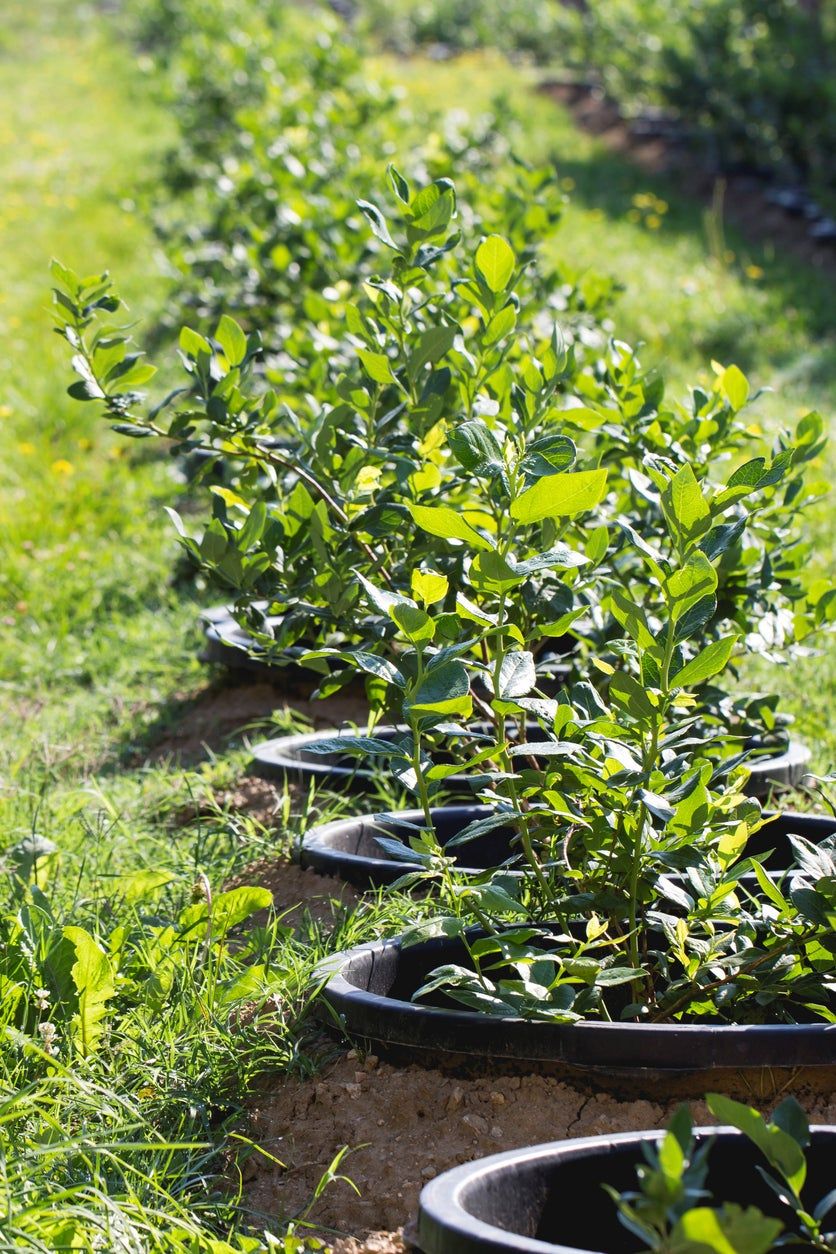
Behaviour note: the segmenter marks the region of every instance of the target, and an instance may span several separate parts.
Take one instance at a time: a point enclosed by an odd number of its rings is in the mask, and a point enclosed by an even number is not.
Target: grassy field
[[[217,892],[229,876],[277,844],[261,820],[234,813],[229,792],[244,768],[243,731],[190,771],[159,756],[145,764],[154,736],[177,716],[179,701],[207,689],[212,677],[197,660],[196,594],[171,582],[176,550],[162,507],[183,493],[169,462],[149,460],[64,394],[68,378],[64,347],[50,331],[48,261],[55,254],[81,272],[111,266],[137,317],[154,311],[167,286],[144,211],[173,128],[131,53],[99,11],[61,0],[6,0],[0,35],[0,247],[4,268],[0,320],[5,355],[0,412],[6,436],[0,520],[0,812],[7,851],[37,834],[58,847],[46,891],[56,928],[79,923],[110,935],[116,884],[138,929],[144,892],[118,878],[150,870],[164,873],[153,898],[155,916],[176,920],[192,900],[195,883]],[[70,1190],[66,1207],[95,1208],[69,1132],[83,1122],[90,1137],[120,1142],[119,1163],[97,1164],[99,1186],[128,1201],[132,1222],[229,1234],[240,1220],[235,1189],[220,1203],[207,1185],[248,1084],[259,1069],[309,1066],[293,1014],[279,1034],[234,1033],[214,1011],[219,985],[241,977],[240,959],[220,951],[207,972],[194,952],[184,964],[189,983],[165,1013],[150,1015],[130,999],[142,963],[135,954],[121,989],[119,1048],[79,1063],[72,1077],[56,1067],[48,1083],[65,1086],[50,1156],[40,1154],[44,1128],[27,1087],[44,1059],[22,1043],[4,1053],[0,1097],[9,1097],[18,1148],[5,1167],[7,1182],[29,1179],[46,1209],[55,1178]],[[532,97],[519,147],[530,155],[555,156],[574,199],[558,241],[580,264],[614,272],[626,287],[617,308],[617,333],[646,341],[648,359],[666,362],[677,386],[699,378],[711,356],[741,364],[759,385],[782,389],[762,406],[765,425],[815,406],[831,413],[836,394],[826,283],[801,267],[764,254],[728,233],[733,259],[711,256],[700,209],[663,181],[655,184],[575,130],[566,112],[542,97]],[[397,898],[337,918],[335,937],[309,919],[290,930],[273,918],[258,928],[251,952],[294,1007],[311,964],[330,942],[360,939],[385,929],[397,911]],[[526,77],[494,56],[471,57],[456,63],[387,64],[416,98],[483,108],[503,92],[522,99]],[[801,663],[779,679],[822,768],[833,758],[834,739],[823,739],[836,682],[832,660]],[[670,205],[656,230],[626,217],[636,193],[651,191]],[[282,812],[284,849],[312,815],[307,800],[293,797]],[[824,511],[816,522],[822,565],[833,551]],[[107,1113],[93,1098],[101,1088],[113,1098]]]

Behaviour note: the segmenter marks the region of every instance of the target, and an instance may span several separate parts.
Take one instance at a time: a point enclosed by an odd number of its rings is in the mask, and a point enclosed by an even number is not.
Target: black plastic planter
[[[421,869],[417,861],[401,860],[389,854],[379,841],[380,836],[404,840],[407,835],[404,823],[420,826],[423,822],[422,810],[410,810],[387,816],[367,815],[346,820],[339,820],[313,828],[306,834],[300,852],[300,864],[320,873],[338,877],[362,888],[391,884],[406,873]],[[513,829],[499,826],[486,834],[453,849],[461,870],[474,874],[486,869],[500,866],[514,856]],[[493,813],[491,807],[475,805],[435,807],[432,812],[436,837],[442,846],[453,840],[468,824]]]
[[[390,884],[407,872],[420,869],[418,862],[397,859],[381,845],[379,837],[406,837],[404,822],[421,826],[423,818],[421,810],[410,810],[390,816],[368,814],[323,824],[310,830],[305,837],[300,853],[301,864],[322,873],[340,878],[362,888]],[[751,854],[771,853],[763,864],[768,871],[779,874],[791,866],[792,852],[788,837],[796,834],[816,843],[836,833],[836,820],[822,816],[770,812],[770,821],[751,838],[746,851]],[[473,874],[508,863],[512,866],[518,855],[511,827],[499,827],[476,839],[450,848],[460,870]],[[487,806],[461,804],[434,808],[432,812],[436,836],[441,845],[447,845],[471,822],[488,816],[492,810]]]
[[[222,665],[235,672],[243,672],[256,675],[271,682],[281,679],[287,680],[312,679],[314,674],[293,660],[305,651],[300,648],[285,650],[286,663],[270,662],[259,656],[260,648],[245,629],[240,626],[229,614],[217,609],[203,613],[205,628],[205,644],[203,657],[205,661]]]
[[[455,1168],[432,1180],[421,1193],[416,1243],[423,1254],[569,1254],[579,1251],[631,1254],[638,1248],[636,1240],[619,1222],[615,1205],[604,1193],[603,1182],[622,1192],[636,1188],[636,1167],[642,1160],[642,1143],[659,1141],[658,1130],[569,1140],[508,1151]],[[698,1129],[698,1138],[715,1137],[706,1184],[715,1204],[736,1203],[743,1207],[753,1206],[786,1224],[791,1216],[756,1170],[766,1160],[744,1135],[731,1128],[705,1129]],[[808,1169],[803,1198],[810,1208],[832,1188],[836,1155],[836,1126],[814,1126],[807,1155]]]
[[[773,788],[786,789],[798,786],[807,770],[811,755],[809,749],[798,741],[790,740],[785,751],[774,756],[753,757],[746,763],[751,773],[746,790],[750,796],[767,797]]]
[[[374,780],[381,769],[352,755],[324,754],[315,751],[316,744],[341,736],[356,736],[354,729],[334,730],[283,737],[260,743],[254,748],[251,770],[263,778],[278,779],[290,778],[303,783],[314,781],[334,789],[362,788]],[[765,797],[773,787],[789,787],[798,783],[805,772],[810,755],[806,747],[791,741],[786,752],[778,756],[752,760],[748,791],[752,796]],[[473,794],[474,784],[466,774],[454,774],[445,780],[445,791],[450,795],[467,797]],[[374,730],[375,739],[394,740],[403,734],[397,727],[382,726]],[[277,669],[247,655],[245,646],[239,645],[247,661],[275,678]],[[526,728],[526,737],[531,740],[545,739],[546,735],[538,724],[532,723]],[[474,733],[488,731],[488,724],[473,724]],[[245,665],[236,652],[229,665]],[[312,672],[296,667],[309,681]],[[233,637],[224,629],[224,640],[233,643]],[[219,653],[212,660],[224,660]]]
[[[254,747],[250,771],[265,779],[288,779],[305,784],[315,782],[335,790],[363,789],[371,786],[375,779],[380,779],[382,769],[379,757],[372,766],[369,760],[349,754],[315,752],[317,744],[340,737],[356,737],[359,733],[354,729],[336,729],[286,736],[260,743]],[[465,774],[455,774],[444,781],[447,793],[469,797],[478,785]],[[407,729],[390,726],[376,727],[373,734],[376,740],[394,741],[403,736]],[[474,731],[485,730],[485,725],[475,724]]]
[[[306,686],[310,690],[316,687],[321,677],[321,671],[302,664],[298,660],[307,650],[307,646],[297,645],[287,647],[271,661],[261,655],[264,651],[232,616],[225,605],[202,611],[201,617],[205,626],[205,642],[201,660],[223,666],[235,673],[251,676],[270,683],[294,686]],[[266,618],[267,626],[281,622],[279,615]],[[326,663],[319,663],[321,669]]]
[[[811,1083],[832,1089],[836,1081],[836,1024],[762,1025],[660,1024],[594,1021],[566,1024],[482,1014],[454,1005],[444,1006],[412,1002],[413,995],[434,969],[450,963],[464,965],[470,961],[462,940],[439,937],[404,948],[399,938],[370,943],[335,955],[319,968],[328,979],[323,993],[326,1022],[336,1020],[351,1038],[375,1042],[376,1048],[392,1048],[425,1065],[438,1066],[446,1058],[453,1066],[477,1057],[491,1067],[504,1062],[518,1065],[547,1064],[550,1069],[616,1087],[637,1081],[652,1085],[662,1078],[696,1081],[695,1091],[704,1091],[722,1074],[746,1072],[745,1082],[769,1091],[802,1069]]]

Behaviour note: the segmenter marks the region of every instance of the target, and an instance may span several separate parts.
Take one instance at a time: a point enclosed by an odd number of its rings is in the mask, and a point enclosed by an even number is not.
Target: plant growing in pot
[[[453,249],[454,190],[443,179],[414,193],[394,170],[390,179],[406,226],[398,243],[379,207],[363,206],[374,230],[393,255],[391,279],[374,281],[365,307],[348,306],[348,324],[357,349],[358,371],[339,382],[339,404],[324,407],[313,427],[296,423],[304,446],[291,455],[265,442],[281,411],[275,394],[251,393],[248,377],[258,346],[229,319],[222,319],[212,340],[184,331],[182,352],[193,382],[186,401],[174,394],[168,423],[137,413],[121,374],[145,370],[117,337],[84,336],[98,304],[113,300],[102,284],[84,286],[59,268],[62,331],[78,350],[75,361],[83,377],[74,394],[101,399],[126,433],[163,435],[193,443],[222,441],[251,467],[236,492],[215,488],[215,516],[199,542],[182,536],[197,561],[238,590],[241,613],[256,646],[279,657],[293,641],[313,643],[355,613],[359,601],[355,570],[390,595],[407,596],[416,570],[446,578],[441,632],[451,631],[450,647],[467,619],[465,584],[495,606],[476,618],[469,648],[488,655],[475,675],[496,699],[491,659],[499,640],[500,670],[507,652],[523,675],[553,637],[582,641],[587,658],[624,630],[622,597],[641,596],[650,617],[660,612],[656,579],[648,577],[647,553],[668,562],[674,554],[661,483],[687,490],[700,517],[692,519],[717,591],[701,597],[699,630],[720,637],[726,623],[740,639],[747,623],[775,601],[772,584],[794,601],[793,630],[798,637],[831,614],[834,602],[829,590],[807,598],[795,583],[767,578],[767,557],[755,561],[760,517],[776,512],[776,489],[782,485],[785,509],[801,500],[800,465],[819,450],[820,421],[803,419],[795,446],[737,468],[706,504],[684,448],[697,431],[721,430],[715,461],[728,457],[741,385],[733,369],[724,373],[712,398],[694,398],[694,414],[663,404],[659,383],[643,381],[628,349],[615,345],[602,379],[563,348],[556,333],[545,344],[536,340],[537,311],[512,248],[498,235],[482,241],[460,280],[433,283],[431,273]],[[378,597],[374,613],[328,651],[308,650],[304,660],[322,670],[339,663],[320,691],[332,691],[346,681],[354,664],[383,681],[379,657],[403,653],[387,610]],[[595,505],[596,530],[574,551],[560,539],[574,514]],[[578,568],[612,567],[596,581],[599,592],[609,578],[613,589],[607,597],[587,595]],[[254,484],[264,472],[273,472],[278,502],[269,507]],[[266,623],[258,598],[267,589],[283,612],[279,623]],[[490,620],[514,592],[512,627]],[[518,534],[528,547],[527,568],[508,553]],[[512,530],[501,515],[528,492]],[[735,743],[734,729],[721,729],[716,748]],[[639,448],[646,471],[638,491],[635,465]],[[461,413],[464,421],[450,427],[446,412]],[[754,493],[760,502],[757,512],[743,509]],[[393,526],[407,543],[390,545]],[[568,507],[556,498],[572,484]],[[492,722],[504,712],[485,707]],[[583,406],[577,393],[598,398]],[[529,542],[523,528],[540,529]],[[600,671],[614,666],[600,655]],[[635,657],[619,663],[635,671]]]
[[[727,544],[771,508],[772,492],[806,457],[805,427],[754,481],[710,485],[689,465],[649,469],[661,506],[664,544],[653,544],[623,527],[613,555],[594,514],[608,487],[605,470],[548,474],[529,484],[519,470],[527,452],[509,431],[495,458],[473,472],[485,485],[484,523],[474,537],[457,535],[471,555],[462,565],[455,623],[405,598],[367,585],[366,595],[397,622],[405,644],[390,682],[403,694],[404,757],[411,760],[425,820],[408,844],[439,884],[448,912],[411,931],[400,946],[374,946],[375,989],[398,988],[395,1000],[361,994],[369,969],[364,957],[351,954],[331,987],[331,1001],[356,1031],[381,1039],[481,1052],[488,1037],[497,1052],[626,1066],[668,1068],[832,1064],[834,865],[832,848],[794,841],[795,863],[779,887],[746,845],[763,822],[759,806],[741,794],[746,769],[727,759],[716,760],[699,708],[699,690],[710,680],[716,689],[738,646],[738,634],[704,631],[717,614],[718,568]],[[491,824],[511,829],[522,853],[519,878],[505,869],[462,884],[434,836],[427,782],[445,774],[421,750],[423,712],[443,715],[445,700],[468,692],[467,669],[489,678],[494,730],[470,763],[496,810],[456,836],[482,835]],[[522,625],[520,586],[545,555],[529,556],[536,538],[552,554],[556,540],[581,554],[587,532],[585,561],[563,564],[562,582],[614,617],[623,631],[596,662],[604,681],[576,683],[550,702],[533,692],[536,679]],[[547,739],[515,743],[507,727],[512,719],[535,718]],[[444,512],[411,507],[417,522],[437,533],[448,523]],[[433,1002],[423,1020],[403,995]],[[820,599],[813,597],[809,625],[817,627]],[[553,926],[539,931],[531,922],[539,915]],[[432,706],[426,699],[427,676],[434,680]],[[531,1031],[530,1019],[553,1031]],[[403,946],[422,941],[418,955]]]
[[[517,1150],[455,1168],[426,1186],[421,1197],[417,1241],[424,1254],[480,1254],[484,1251],[536,1250],[540,1251],[607,1250],[610,1254],[645,1249],[667,1254],[715,1251],[719,1254],[760,1254],[789,1245],[824,1251],[836,1250],[832,1161],[836,1136],[834,1127],[810,1127],[805,1112],[793,1098],[783,1100],[769,1120],[754,1109],[717,1093],[705,1098],[710,1112],[726,1126],[694,1130],[688,1106],[679,1108],[664,1133],[645,1132],[561,1142]],[[601,1194],[605,1189],[615,1205],[608,1207]]]
[[[716,610],[702,630],[707,637],[736,631],[746,652],[760,655],[777,664],[807,650],[805,625],[793,622],[798,609],[805,606],[805,570],[811,558],[811,547],[800,529],[805,510],[822,489],[804,483],[804,468],[824,446],[822,418],[814,413],[804,416],[795,433],[796,452],[789,451],[781,435],[769,450],[745,413],[751,387],[737,367],[717,368],[714,386],[693,389],[687,405],[665,400],[663,379],[643,372],[633,352],[625,344],[614,345],[607,362],[606,385],[599,396],[587,401],[599,414],[596,444],[602,464],[618,468],[611,477],[610,516],[615,527],[627,528],[670,559],[671,547],[653,468],[675,471],[692,464],[703,482],[722,486],[725,501],[732,507],[757,489],[767,496],[755,516],[733,508],[726,512],[723,529],[705,538],[704,546],[717,571]],[[749,751],[753,789],[765,793],[767,783],[798,784],[810,754],[787,739],[788,718],[777,710],[776,696],[734,696],[705,689],[702,697],[707,724],[730,732],[729,745]],[[825,598],[812,617],[820,623],[826,620],[832,589],[826,580],[819,589],[810,587],[811,599]],[[644,604],[649,607],[653,587],[644,587]],[[708,533],[714,522],[706,513],[701,521]],[[634,564],[634,579],[645,578],[640,564]],[[609,421],[614,411],[622,414],[622,422]],[[620,555],[621,562],[631,560],[629,549]]]
[[[541,312],[535,268],[519,266],[515,278],[529,286],[526,314],[489,321],[484,309],[472,319],[470,298],[461,296],[442,264],[458,240],[451,227],[456,205],[454,190],[444,179],[414,191],[392,170],[401,227],[397,244],[379,209],[364,206],[374,229],[393,254],[391,279],[377,281],[364,308],[346,308],[354,371],[319,392],[318,413],[304,422],[252,376],[260,348],[257,336],[246,337],[234,321],[223,316],[210,338],[185,328],[180,337],[181,357],[190,380],[149,413],[141,411],[134,389],[153,372],[120,335],[95,324],[100,311],[118,308],[106,278],[83,281],[56,265],[58,327],[72,344],[81,380],[72,390],[79,399],[99,399],[124,435],[163,437],[188,450],[222,451],[231,472],[226,485],[212,485],[213,518],[198,541],[180,531],[186,549],[205,574],[237,592],[237,618],[261,656],[280,659],[303,635],[309,646],[349,620],[358,595],[353,570],[408,588],[412,570],[433,554],[434,544],[413,522],[402,499],[427,497],[443,479],[441,413],[464,402],[471,407],[508,358],[527,356],[529,325]],[[575,365],[574,355],[545,346],[552,363],[548,378],[537,379],[545,402]],[[466,493],[460,488],[450,500],[466,509]],[[406,545],[391,545],[392,528],[397,528]],[[501,241],[514,271],[514,253]],[[468,317],[473,324],[466,335],[461,326]]]

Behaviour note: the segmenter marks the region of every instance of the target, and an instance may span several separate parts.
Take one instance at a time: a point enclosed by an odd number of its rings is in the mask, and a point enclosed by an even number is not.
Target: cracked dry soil
[[[246,1189],[250,1206],[271,1215],[293,1213],[305,1206],[322,1174],[343,1145],[353,1148],[340,1169],[355,1183],[359,1193],[343,1180],[330,1185],[311,1217],[323,1228],[345,1234],[354,1240],[334,1243],[339,1254],[388,1249],[382,1232],[397,1250],[398,1231],[413,1222],[422,1185],[447,1168],[499,1151],[562,1138],[660,1127],[677,1106],[677,1101],[622,1100],[606,1093],[584,1094],[555,1077],[535,1074],[464,1077],[411,1065],[400,1067],[351,1051],[312,1080],[279,1082],[273,1092],[263,1093],[252,1109],[253,1139],[286,1164],[286,1171],[255,1155],[247,1164]],[[807,1105],[817,1122],[836,1120],[836,1099]],[[702,1102],[692,1104],[698,1122],[712,1122]]]
[[[402,1254],[416,1215],[420,1190],[429,1179],[454,1166],[496,1152],[563,1138],[662,1127],[681,1099],[659,1089],[657,1101],[580,1089],[552,1074],[489,1074],[428,1068],[407,1062],[401,1065],[351,1050],[308,1079],[277,1077],[267,1081],[249,1103],[252,1140],[280,1162],[253,1153],[242,1165],[247,1206],[256,1212],[280,1218],[300,1213],[308,1204],[320,1179],[343,1147],[350,1147],[339,1171],[354,1184],[338,1178],[325,1191],[310,1217],[338,1254]],[[281,857],[252,863],[234,882],[257,883],[271,888],[276,906],[291,923],[302,909],[326,926],[359,899],[355,890],[339,881],[304,871]],[[814,1123],[836,1123],[836,1092],[818,1097],[802,1083],[794,1089]],[[691,1102],[697,1122],[712,1123],[703,1102]],[[268,790],[259,787],[249,801],[270,809]],[[780,1097],[774,1096],[751,1103],[770,1110]]]

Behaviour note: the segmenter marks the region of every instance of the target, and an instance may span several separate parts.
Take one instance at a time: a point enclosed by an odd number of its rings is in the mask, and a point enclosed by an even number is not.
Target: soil
[[[273,894],[273,906],[284,924],[293,926],[305,913],[316,922],[328,924],[336,921],[340,912],[357,904],[360,895],[349,884],[335,878],[319,875],[309,869],[304,869],[285,858],[273,858],[265,857],[250,864],[224,885],[225,890],[248,884],[267,888]],[[254,922],[259,922],[259,916],[254,916]]]
[[[276,711],[287,708],[301,715],[316,728],[339,727],[347,723],[365,723],[368,715],[368,705],[364,697],[356,692],[335,695],[321,701],[314,701],[294,691],[284,691],[277,685],[262,681],[236,683],[224,681],[213,683],[195,695],[176,698],[166,709],[156,726],[149,729],[144,740],[151,748],[137,749],[136,756],[149,763],[172,759],[183,765],[191,765],[204,759],[212,753],[228,749],[231,741],[245,731],[258,729],[263,735]]]
[[[462,1076],[414,1066],[395,1067],[371,1055],[363,1058],[353,1050],[312,1080],[285,1080],[252,1104],[253,1139],[287,1165],[284,1170],[257,1155],[247,1163],[247,1204],[266,1214],[293,1214],[307,1204],[319,1179],[342,1147],[352,1147],[341,1168],[359,1190],[359,1194],[344,1180],[335,1180],[326,1190],[311,1216],[320,1226],[355,1238],[334,1246],[343,1254],[379,1250],[392,1254],[401,1249],[399,1233],[414,1221],[420,1190],[427,1181],[448,1168],[495,1152],[562,1138],[661,1127],[678,1104],[622,1099],[601,1093],[585,1095],[554,1077],[539,1075]],[[804,1102],[815,1122],[836,1121],[836,1098]],[[692,1104],[698,1122],[712,1122],[701,1102]],[[386,1233],[391,1243],[378,1244]]]
[[[711,206],[719,180],[723,185],[722,212],[748,239],[774,245],[780,250],[801,258],[818,269],[836,274],[836,248],[809,238],[805,220],[788,216],[783,209],[769,202],[765,182],[752,175],[718,172],[699,162],[690,146],[665,136],[647,136],[635,133],[616,107],[599,89],[586,84],[545,83],[540,90],[568,107],[579,127],[597,136],[610,148],[649,173],[675,173],[680,189]]]

